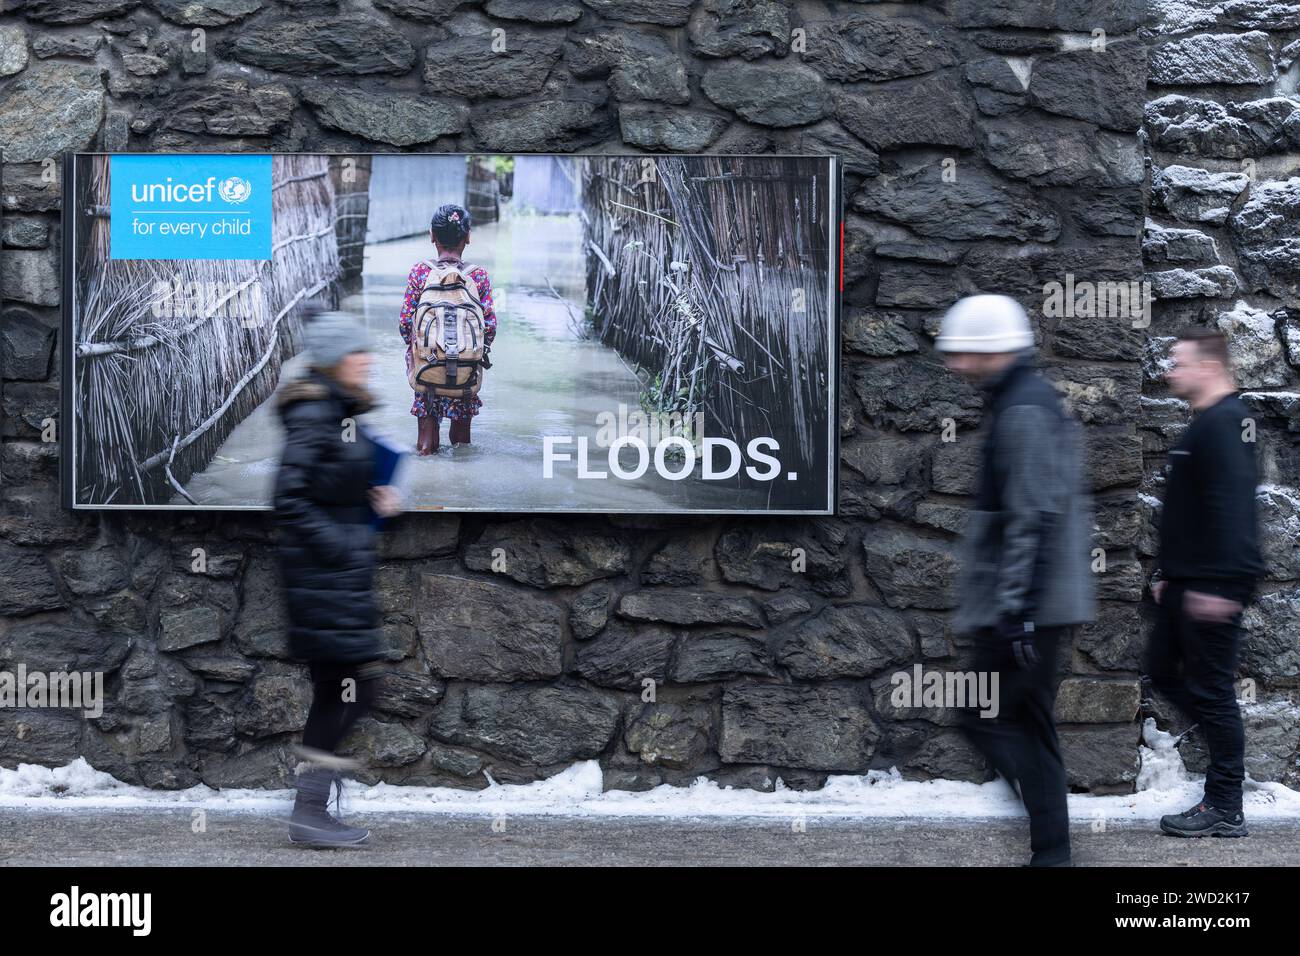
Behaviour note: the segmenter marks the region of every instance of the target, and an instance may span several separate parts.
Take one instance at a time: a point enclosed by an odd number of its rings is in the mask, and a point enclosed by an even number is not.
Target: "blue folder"
[[[374,467],[372,475],[372,486],[396,485],[395,477],[403,461],[407,456],[407,452],[400,447],[381,437],[370,436],[375,448]],[[377,528],[382,526],[385,519],[374,512],[372,525]]]

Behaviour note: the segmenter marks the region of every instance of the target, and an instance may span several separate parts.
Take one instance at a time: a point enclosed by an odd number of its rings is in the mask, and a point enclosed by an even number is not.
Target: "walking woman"
[[[275,520],[280,532],[279,555],[288,612],[290,653],[309,662],[314,695],[304,733],[296,799],[290,825],[291,842],[323,846],[357,845],[367,841],[369,831],[346,825],[327,812],[330,789],[340,771],[357,765],[333,754],[339,744],[376,697],[381,653],[373,583],[376,555],[373,515],[390,516],[401,510],[400,496],[392,486],[372,487],[376,448],[354,420],[374,404],[366,387],[371,363],[364,326],[353,316],[340,312],[324,312],[309,316],[305,331],[309,371],[282,387],[276,404],[287,432],[274,492]]]
[[[430,239],[436,249],[436,263],[449,262],[464,268],[476,287],[483,314],[483,337],[485,346],[490,348],[496,335],[497,320],[493,305],[491,282],[485,269],[464,263],[463,253],[470,240],[471,219],[467,210],[456,204],[447,204],[438,208],[431,220]],[[417,455],[431,455],[440,449],[441,418],[449,419],[448,439],[453,445],[470,444],[472,418],[478,415],[483,402],[477,395],[466,398],[437,397],[416,390],[410,413],[417,417]],[[413,366],[414,357],[411,345],[413,322],[420,297],[433,266],[429,260],[421,260],[411,268],[399,322],[399,331],[407,347],[406,360],[408,376]]]

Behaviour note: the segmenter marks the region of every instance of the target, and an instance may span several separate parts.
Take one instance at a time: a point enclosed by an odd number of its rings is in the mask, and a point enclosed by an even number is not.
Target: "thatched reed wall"
[[[339,274],[333,190],[326,156],[276,155],[273,166],[273,258],[269,262],[204,260],[108,260],[109,157],[91,157],[86,200],[95,209],[89,229],[79,229],[80,278],[74,329],[76,356],[76,479],[79,500],[119,505],[166,503],[193,473],[204,468],[231,430],[275,390],[282,361],[297,352],[302,302],[330,291]]]
[[[366,155],[333,157],[330,166],[330,176],[335,196],[335,227],[340,267],[340,279],[347,280],[359,277],[363,269],[370,201],[369,192],[373,157]]]
[[[588,253],[588,292],[597,336],[643,370],[645,403],[654,411],[704,414],[705,433],[744,442],[763,435],[778,439],[786,461],[804,475],[825,474],[831,367],[828,346],[829,185],[825,161],[803,158],[749,157],[670,157],[653,160],[623,158],[587,160],[582,183]]]

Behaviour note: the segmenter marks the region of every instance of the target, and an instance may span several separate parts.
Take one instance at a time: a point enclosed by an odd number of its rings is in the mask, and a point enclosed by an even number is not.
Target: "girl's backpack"
[[[409,376],[411,387],[436,397],[467,398],[477,395],[482,381],[481,368],[488,368],[483,307],[478,297],[477,287],[470,275],[475,266],[451,261],[432,262],[413,317],[411,345],[414,359]]]

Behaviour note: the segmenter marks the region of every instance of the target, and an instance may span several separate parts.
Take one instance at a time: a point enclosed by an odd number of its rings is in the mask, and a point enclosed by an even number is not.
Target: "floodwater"
[[[615,351],[575,333],[573,317],[582,316],[585,298],[585,262],[580,221],[575,217],[510,215],[501,222],[475,227],[465,258],[489,270],[499,325],[480,395],[484,404],[472,427],[472,443],[451,448],[443,421],[441,450],[431,457],[408,457],[398,478],[410,510],[575,511],[661,511],[763,508],[766,496],[761,490],[741,491],[732,481],[700,481],[700,465],[686,480],[672,481],[657,474],[653,462],[642,477],[626,480],[611,475],[607,449],[596,445],[601,413],[617,416],[621,406],[636,412],[641,383]],[[380,406],[363,418],[363,426],[409,449],[417,436],[404,360],[405,346],[396,328],[410,266],[434,252],[426,236],[368,245],[361,288],[343,300],[342,307],[365,317],[376,359],[371,384]],[[200,505],[264,506],[269,503],[282,433],[270,400],[234,429],[208,468],[193,477],[186,488]],[[567,439],[555,449],[571,459],[553,461],[551,477],[544,477],[543,448],[546,435]],[[578,437],[588,438],[588,470],[607,477],[579,477]],[[626,472],[636,467],[637,451],[623,447],[617,459]],[[282,379],[297,374],[304,363],[300,355],[283,366]]]

